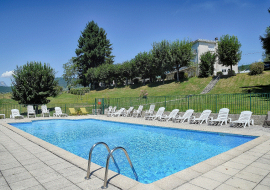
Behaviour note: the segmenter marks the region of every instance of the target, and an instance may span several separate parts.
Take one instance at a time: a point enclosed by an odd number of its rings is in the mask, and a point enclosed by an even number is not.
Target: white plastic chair
[[[56,116],[56,117],[60,117],[65,116],[65,117],[69,116],[65,113],[62,113],[62,111],[60,107],[55,107],[55,113],[53,113],[53,117]]]
[[[165,108],[164,107],[160,107],[155,115],[151,116],[148,116],[144,118],[147,120],[151,120],[160,119],[162,116],[165,110]]]
[[[145,117],[150,116],[152,116],[154,113],[155,105],[154,104],[150,105],[150,106],[149,110],[146,110],[145,113]]]
[[[204,110],[201,114],[199,118],[195,118],[195,116],[193,116],[193,117],[190,121],[190,123],[198,124],[202,124],[203,122],[207,123],[210,115],[211,114],[211,110]]]
[[[42,105],[41,107],[42,115],[44,118],[46,114],[50,117],[49,108],[48,110],[46,105]]]
[[[29,119],[29,116],[33,116],[36,117],[36,115],[35,111],[33,107],[33,105],[28,105],[27,108],[27,116]]]
[[[186,110],[186,111],[182,117],[180,116],[177,117],[177,115],[173,121],[174,122],[178,122],[181,123],[179,122],[183,123],[187,120],[189,124],[190,120],[190,119],[194,111],[193,109],[188,109],[190,110]]]
[[[222,108],[221,110],[220,108],[217,119],[213,119],[213,117],[210,117],[209,124],[210,125],[220,125],[218,124],[222,125],[223,123],[227,124],[228,120],[231,122],[231,118],[228,118],[229,110],[228,108]]]
[[[140,105],[138,109],[139,110],[134,110],[133,113],[133,117],[140,117],[138,116],[142,117],[142,115],[143,105]]]
[[[251,111],[242,111],[240,115],[238,120],[234,121],[231,122],[231,126],[237,125],[240,126],[244,125],[244,129],[245,128],[247,124],[249,126],[251,125],[249,124],[254,125],[254,121],[255,120],[251,119],[252,113]]]
[[[14,118],[12,119],[19,118],[24,118],[24,116],[20,115],[19,110],[17,109],[12,109],[11,112],[10,118]]]
[[[179,109],[176,109],[172,110],[172,112],[168,115],[163,115],[160,117],[160,121],[167,121],[168,122],[170,120],[174,120],[177,115],[179,111]]]
[[[119,116],[123,116],[125,112],[126,109],[124,108],[119,109],[121,110],[116,111],[116,112],[111,114],[112,117]]]
[[[108,118],[110,116],[112,116],[112,114],[116,112],[116,110],[117,106],[115,106],[110,110],[108,110],[107,114]]]
[[[123,115],[126,117],[127,117],[131,116],[133,111],[134,107],[130,107],[129,109],[125,111]]]

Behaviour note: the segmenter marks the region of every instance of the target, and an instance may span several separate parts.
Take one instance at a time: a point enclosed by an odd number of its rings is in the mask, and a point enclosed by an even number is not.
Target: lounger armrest
[[[254,125],[254,119],[251,119],[250,121],[251,125],[255,126]]]

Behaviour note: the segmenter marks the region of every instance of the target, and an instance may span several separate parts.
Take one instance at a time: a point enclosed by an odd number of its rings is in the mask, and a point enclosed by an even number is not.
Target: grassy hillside
[[[87,103],[92,104],[96,98],[109,98],[132,97],[139,97],[141,90],[146,90],[149,96],[168,96],[181,95],[196,94],[200,94],[202,91],[212,79],[211,77],[205,78],[199,78],[195,77],[190,79],[187,81],[182,81],[178,83],[174,81],[166,81],[164,85],[160,82],[145,85],[145,86],[140,85],[136,85],[126,86],[116,88],[92,90],[88,93],[83,96],[64,93],[54,98],[49,98],[52,104],[69,103]],[[270,92],[270,71],[264,71],[262,75],[250,76],[247,74],[238,74],[233,77],[225,79],[220,79],[214,88],[209,94],[222,94],[243,93],[247,93],[249,89],[252,93],[261,93]],[[11,99],[11,94],[1,95],[0,93],[0,104],[17,104],[17,102]]]
[[[67,93],[62,94],[55,98],[50,98],[51,103],[71,103],[90,102],[88,103],[94,102],[95,98],[109,98],[132,97],[139,97],[141,90],[146,90],[149,96],[163,96],[178,95],[195,94],[199,94],[207,85],[212,79],[211,77],[207,78],[200,79],[196,77],[190,79],[187,81],[182,81],[178,83],[174,81],[166,81],[164,86],[162,82],[152,83],[154,84],[148,84],[144,86],[140,85],[136,85],[126,86],[116,88],[92,90],[88,93],[82,96],[78,95],[67,94]]]
[[[269,93],[270,91],[270,71],[265,71],[262,73],[264,74],[251,76],[246,73],[240,74],[236,74],[238,75],[228,78],[220,79],[214,88],[214,89],[211,90],[209,94],[222,94],[243,93],[247,93],[249,89],[251,93]]]

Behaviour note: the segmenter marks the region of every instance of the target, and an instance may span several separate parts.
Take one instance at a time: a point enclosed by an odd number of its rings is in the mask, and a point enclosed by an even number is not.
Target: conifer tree
[[[88,84],[85,74],[86,74],[88,69],[92,67],[96,67],[100,65],[105,63],[112,64],[114,56],[111,55],[112,48],[110,42],[107,38],[107,35],[104,29],[99,27],[94,21],[92,21],[87,24],[78,41],[78,47],[75,51],[75,52],[77,56],[74,61],[75,61],[78,68],[79,85],[80,84],[84,85],[82,86],[87,86]]]

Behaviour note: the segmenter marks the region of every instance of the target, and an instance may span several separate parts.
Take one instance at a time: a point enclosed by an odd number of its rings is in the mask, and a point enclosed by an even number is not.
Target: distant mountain
[[[7,86],[4,81],[0,81],[0,86],[2,86],[7,87]]]
[[[67,83],[64,79],[60,77],[56,77],[55,80],[58,81],[59,86],[61,86],[65,89],[67,89]],[[75,86],[78,88],[79,87],[84,87],[80,85]]]

